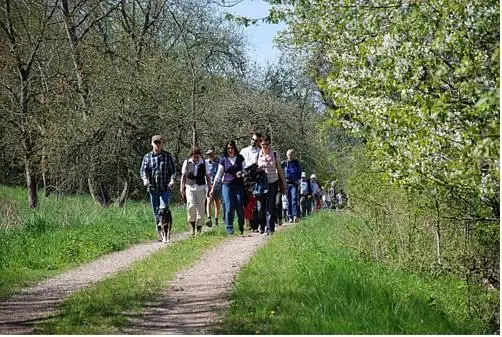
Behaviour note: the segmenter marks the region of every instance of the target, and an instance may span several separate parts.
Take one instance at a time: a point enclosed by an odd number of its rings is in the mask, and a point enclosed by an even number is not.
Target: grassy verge
[[[26,207],[26,193],[25,189],[0,186],[0,298],[5,298],[17,290],[45,278],[52,276],[77,265],[91,261],[104,254],[125,249],[134,244],[147,240],[156,238],[150,205],[145,202],[127,202],[125,207],[121,209],[113,206],[106,208],[99,207],[89,196],[67,196],[60,200],[41,197],[38,208],[33,210]],[[186,211],[181,207],[173,207],[174,231],[186,231]]]
[[[37,327],[35,333],[40,334],[110,334],[117,333],[119,328],[128,325],[127,315],[141,310],[160,292],[165,289],[176,273],[198,260],[204,252],[225,238],[224,230],[221,225],[218,229],[190,239],[173,243],[168,249],[162,249],[144,260],[137,262],[127,271],[122,272],[112,278],[102,281],[94,287],[78,293],[66,300],[60,307],[61,311],[56,318]]]
[[[322,212],[301,222],[295,228],[274,236],[266,247],[258,252],[252,262],[238,277],[236,285],[231,295],[232,305],[225,318],[220,334],[478,334],[485,333],[485,328],[480,322],[466,318],[465,285],[457,280],[442,278],[428,280],[401,270],[379,265],[364,263],[357,259],[339,238],[340,232],[337,228],[362,225],[355,218]]]

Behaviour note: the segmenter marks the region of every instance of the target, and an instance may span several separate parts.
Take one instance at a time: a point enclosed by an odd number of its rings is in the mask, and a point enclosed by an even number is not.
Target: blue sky
[[[274,63],[278,60],[280,53],[278,49],[273,46],[273,39],[277,32],[285,28],[285,24],[269,24],[261,23],[257,26],[251,26],[243,28],[248,37],[250,43],[249,48],[250,56],[252,60],[256,60],[260,65],[264,66],[268,63]],[[268,14],[269,4],[261,0],[245,0],[237,5],[228,9],[229,12],[253,18],[260,18],[264,17]]]

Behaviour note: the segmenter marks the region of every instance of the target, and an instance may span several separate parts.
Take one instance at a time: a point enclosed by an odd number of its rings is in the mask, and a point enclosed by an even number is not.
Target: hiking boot
[[[194,235],[196,235],[195,222],[193,221],[194,222],[190,222],[191,227],[192,231],[192,235],[196,236]]]
[[[197,226],[197,233],[201,233],[202,229],[202,226]]]
[[[205,224],[207,227],[212,227],[212,222],[210,218],[209,218]]]
[[[219,225],[218,224],[218,218],[215,218],[215,226]]]

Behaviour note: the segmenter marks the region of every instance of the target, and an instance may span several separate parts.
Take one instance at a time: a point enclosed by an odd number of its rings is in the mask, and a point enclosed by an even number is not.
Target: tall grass
[[[465,283],[449,278],[426,279],[397,268],[364,262],[357,258],[357,254],[341,236],[345,229],[365,225],[351,216],[341,216],[334,213],[322,212],[303,221],[294,228],[273,237],[267,246],[259,252],[252,262],[239,276],[231,297],[232,305],[225,319],[223,327],[217,332],[224,334],[473,334],[486,333],[485,326],[478,320],[466,316]]]
[[[67,196],[59,200],[41,197],[38,209],[29,209],[26,204],[26,193],[25,189],[0,186],[0,225],[0,298],[8,296],[18,289],[77,265],[91,261],[104,254],[125,249],[133,244],[157,238],[150,206],[147,202],[127,202],[124,208],[120,209],[116,207],[103,208],[95,203],[89,196]],[[174,231],[186,231],[186,211],[182,208],[173,206]]]

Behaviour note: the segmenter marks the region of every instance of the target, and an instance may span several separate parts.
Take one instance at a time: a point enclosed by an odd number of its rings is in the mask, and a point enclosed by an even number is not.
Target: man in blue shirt
[[[152,150],[144,156],[140,169],[140,175],[144,185],[147,189],[149,193],[158,235],[161,240],[159,226],[159,211],[169,207],[169,202],[171,195],[171,189],[175,182],[176,176],[176,169],[173,157],[169,152],[162,149],[164,138],[160,135],[154,135],[151,140]]]
[[[283,167],[286,180],[288,188],[287,190],[288,208],[288,215],[290,223],[299,221],[299,193],[298,189],[300,181],[302,169],[298,160],[294,158],[295,151],[292,149],[290,149],[286,152],[287,160],[283,161],[281,165]]]

